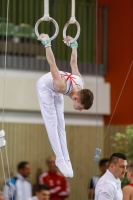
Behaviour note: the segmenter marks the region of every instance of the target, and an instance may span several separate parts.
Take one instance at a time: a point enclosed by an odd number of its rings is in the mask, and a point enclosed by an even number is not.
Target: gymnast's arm
[[[84,81],[78,69],[77,60],[77,47],[73,47],[72,50],[70,64],[73,76],[74,75],[75,75],[79,76],[82,80],[82,81],[84,85]]]
[[[46,47],[46,57],[50,67],[50,70],[52,74],[54,81],[55,86],[56,84],[59,85],[62,83],[61,76],[58,69],[56,64],[54,55],[50,46],[48,47]]]
[[[77,63],[77,47],[75,46],[73,47],[72,48],[70,63],[71,68],[72,72],[73,75],[77,75],[78,76],[83,80],[83,79],[79,71]],[[68,45],[69,41],[74,38],[71,38],[73,37],[67,36],[68,37],[64,38],[64,42]]]
[[[78,69],[77,60],[77,47],[73,47],[72,50],[70,64],[72,70],[72,74],[76,75],[82,78],[82,77]]]
[[[50,69],[54,82],[55,89],[59,89],[61,88],[63,83],[62,84],[62,80],[58,69],[56,64],[54,55],[52,51],[51,46],[45,46],[46,53],[46,57],[49,65],[50,67]],[[50,40],[48,35],[46,34],[41,34],[38,38],[38,40],[42,41],[45,40]]]

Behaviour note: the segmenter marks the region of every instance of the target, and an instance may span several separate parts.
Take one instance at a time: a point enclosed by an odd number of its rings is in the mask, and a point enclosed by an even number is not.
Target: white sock
[[[71,162],[70,160],[65,160],[67,166],[69,170],[69,176],[71,179],[74,175],[72,167]]]
[[[60,171],[65,177],[69,177],[69,170],[64,160],[63,160],[59,162],[57,160],[55,163],[57,167],[58,167]]]

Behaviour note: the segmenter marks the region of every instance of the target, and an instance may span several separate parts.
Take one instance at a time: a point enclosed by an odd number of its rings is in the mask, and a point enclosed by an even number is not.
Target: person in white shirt
[[[48,186],[44,185],[39,185],[36,192],[36,196],[34,196],[28,199],[29,200],[50,200],[50,188]]]
[[[27,181],[27,179],[30,174],[30,165],[29,163],[24,161],[24,162],[19,163],[17,168],[18,170],[18,172],[15,177],[13,177],[7,180],[6,183],[3,188],[4,200],[26,200],[30,197],[32,197],[32,187],[29,181]]]
[[[94,193],[95,188],[97,183],[100,178],[100,177],[104,175],[108,167],[109,158],[108,160],[108,158],[104,158],[100,160],[99,163],[99,170],[100,174],[98,175],[93,176],[90,181],[88,185],[88,199],[92,199],[90,200],[94,199],[95,194]]]
[[[110,157],[109,161],[109,165],[108,168],[106,172],[99,180],[96,186],[95,191],[95,200],[122,200],[123,198],[123,196],[121,188],[121,182],[119,178],[123,178],[126,172],[126,168],[127,164],[126,157],[124,154],[120,153],[115,153]]]

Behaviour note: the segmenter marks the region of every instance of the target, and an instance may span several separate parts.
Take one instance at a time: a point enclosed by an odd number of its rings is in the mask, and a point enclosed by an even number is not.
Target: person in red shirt
[[[69,195],[70,194],[70,190],[68,182],[66,178],[61,174],[56,170],[58,170],[55,164],[55,162],[56,158],[53,156],[49,156],[51,157],[47,158],[46,163],[48,167],[48,171],[42,174],[39,178],[39,184],[44,184],[48,186],[49,186],[50,190],[50,199],[53,200],[62,200],[66,199]]]
[[[129,185],[125,186],[123,189],[123,200],[133,200],[133,161],[132,161],[128,163],[127,170],[127,178],[129,182]]]

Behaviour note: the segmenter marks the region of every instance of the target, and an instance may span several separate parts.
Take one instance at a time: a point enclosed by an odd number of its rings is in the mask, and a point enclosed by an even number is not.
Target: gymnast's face
[[[75,110],[81,111],[85,108],[84,107],[80,102],[78,99],[73,101],[73,106]]]

